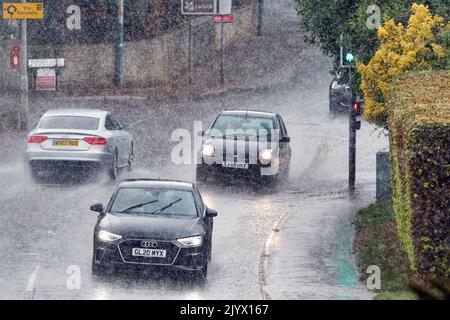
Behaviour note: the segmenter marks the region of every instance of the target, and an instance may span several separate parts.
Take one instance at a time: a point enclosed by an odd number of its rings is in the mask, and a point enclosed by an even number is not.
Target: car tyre
[[[103,266],[95,263],[93,259],[92,263],[92,267],[91,272],[92,270],[92,275],[96,278],[104,279],[108,277],[113,275],[115,273],[115,269],[112,267]]]
[[[134,158],[134,147],[132,144],[131,149],[131,150],[128,161],[128,165],[127,167],[129,172],[131,172],[133,170]]]

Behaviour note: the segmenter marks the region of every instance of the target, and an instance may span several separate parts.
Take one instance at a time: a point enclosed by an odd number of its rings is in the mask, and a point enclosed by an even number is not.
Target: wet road
[[[267,83],[267,89],[225,94],[192,102],[149,104],[139,99],[126,102],[116,101],[65,99],[34,101],[32,113],[35,119],[43,109],[65,107],[93,107],[112,110],[123,123],[132,124],[136,143],[137,163],[133,173],[122,172],[119,179],[134,177],[172,178],[194,181],[194,165],[174,165],[169,157],[174,145],[170,143],[171,132],[180,128],[189,130],[193,134],[193,121],[202,121],[206,128],[219,111],[225,108],[242,108],[258,110],[269,110],[280,113],[285,120],[292,142],[293,153],[289,180],[272,191],[240,185],[202,187],[202,192],[208,205],[219,212],[219,217],[215,220],[212,261],[210,265],[208,279],[202,284],[165,278],[152,278],[144,273],[131,276],[119,275],[104,282],[91,277],[92,235],[97,216],[88,210],[93,202],[107,202],[116,185],[105,178],[79,182],[67,179],[46,185],[33,185],[23,171],[22,158],[23,137],[7,134],[0,136],[1,155],[0,176],[1,185],[0,196],[0,299],[259,299],[263,297],[260,285],[260,263],[264,245],[275,223],[292,208],[314,211],[314,199],[322,203],[337,196],[345,197],[347,178],[347,149],[348,121],[346,117],[329,118],[327,97],[328,63],[324,57],[321,62],[294,66],[285,59],[265,61],[278,69],[277,79]],[[386,144],[385,138],[364,123],[358,137],[358,164],[367,174],[358,176],[358,189],[374,182],[375,152]],[[321,234],[323,221],[308,220],[304,225],[309,245],[314,241],[313,233]],[[323,259],[319,256],[332,254],[328,248],[317,250],[318,257],[310,263],[320,269]],[[71,288],[71,273],[75,270],[81,273],[80,289]],[[327,227],[332,235],[341,232],[341,225],[332,219]],[[290,24],[285,36],[297,27],[295,13],[290,6]],[[295,43],[280,39],[293,50],[300,50],[303,56],[310,56],[311,51],[295,48]],[[290,81],[299,68],[303,72],[296,75],[298,81]],[[338,268],[330,261],[327,270]],[[310,286],[315,287],[314,278],[310,278]],[[327,241],[321,241],[319,245],[328,246]],[[311,79],[323,79],[315,83]]]
[[[0,278],[1,298],[50,299],[68,298],[93,299],[102,298],[169,299],[258,299],[262,297],[259,278],[261,255],[264,243],[276,221],[292,206],[298,206],[316,196],[321,200],[345,193],[346,183],[346,139],[347,121],[346,117],[331,119],[327,112],[326,93],[319,94],[287,89],[276,93],[256,94],[250,99],[241,95],[231,95],[218,99],[174,106],[166,113],[156,111],[149,114],[149,120],[140,119],[133,128],[137,149],[137,168],[131,173],[123,172],[119,178],[136,177],[173,178],[194,181],[194,165],[176,166],[170,160],[170,136],[173,128],[192,129],[193,120],[207,119],[207,124],[221,108],[224,99],[231,108],[241,106],[242,100],[249,109],[274,110],[284,115],[292,141],[293,156],[289,181],[272,191],[239,185],[202,187],[206,203],[220,213],[215,223],[212,261],[206,283],[199,284],[178,280],[148,278],[146,274],[136,275],[130,279],[123,275],[106,281],[94,280],[90,272],[92,245],[92,232],[97,216],[87,209],[94,202],[107,202],[115,186],[106,179],[74,183],[70,180],[48,185],[32,185],[23,172],[19,149],[8,154],[0,170],[2,185],[0,192],[1,213],[0,220],[1,235],[0,248],[2,274]],[[377,149],[377,133],[365,126],[360,137],[359,159],[373,157]],[[81,288],[72,291],[67,286],[72,268],[81,271]],[[22,144],[20,139],[9,135],[2,137],[2,146]],[[305,222],[305,227],[313,230],[322,226]],[[176,123],[166,120],[171,114]],[[361,182],[374,177],[359,177]],[[118,117],[123,118],[124,114],[117,110]],[[179,112],[183,112],[184,117],[175,117]],[[162,123],[168,123],[167,128],[159,127]],[[160,136],[154,140],[150,138],[155,134]]]

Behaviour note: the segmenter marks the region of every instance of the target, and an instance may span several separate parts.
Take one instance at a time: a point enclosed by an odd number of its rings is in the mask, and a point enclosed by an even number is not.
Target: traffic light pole
[[[20,106],[18,114],[18,129],[26,131],[28,130],[28,115],[29,111],[28,94],[28,76],[27,69],[28,71],[27,46],[27,20],[22,18],[21,23],[21,75],[20,98]],[[26,0],[22,0],[22,2],[26,2]]]

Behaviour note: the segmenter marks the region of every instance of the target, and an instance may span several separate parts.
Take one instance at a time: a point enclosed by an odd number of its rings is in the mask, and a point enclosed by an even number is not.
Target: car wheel
[[[290,160],[286,167],[284,171],[283,172],[283,179],[287,180],[289,179],[290,167]]]
[[[329,108],[329,113],[331,117],[336,117],[337,115],[336,106],[334,106],[330,101]]]
[[[97,264],[96,265],[94,261],[92,261],[92,275],[96,277],[101,277],[105,275],[105,271],[103,267]]]
[[[134,147],[132,144],[131,149],[131,150],[128,161],[128,165],[127,167],[129,172],[131,172],[133,170],[134,158]]]
[[[118,169],[119,171],[118,164],[118,154],[117,149],[114,154],[113,159],[112,166],[110,170],[110,176],[112,180],[116,180],[118,176]]]
[[[95,263],[93,259],[92,264],[92,274],[95,278],[99,278],[103,279],[113,275],[115,272],[115,268],[111,267],[103,266]]]
[[[212,257],[212,242],[211,237],[208,241],[207,253],[207,257],[208,261],[211,261]]]

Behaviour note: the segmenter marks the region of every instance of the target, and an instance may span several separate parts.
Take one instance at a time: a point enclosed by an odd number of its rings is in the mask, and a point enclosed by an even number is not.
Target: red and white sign
[[[36,90],[43,91],[55,91],[56,89],[56,74],[55,69],[47,68],[39,68],[41,69],[37,69],[36,78]]]
[[[232,15],[219,15],[217,16],[213,16],[212,18],[212,22],[215,23],[233,23],[234,21],[234,16]]]
[[[10,63],[11,69],[20,69],[20,45],[15,44],[11,46]]]

